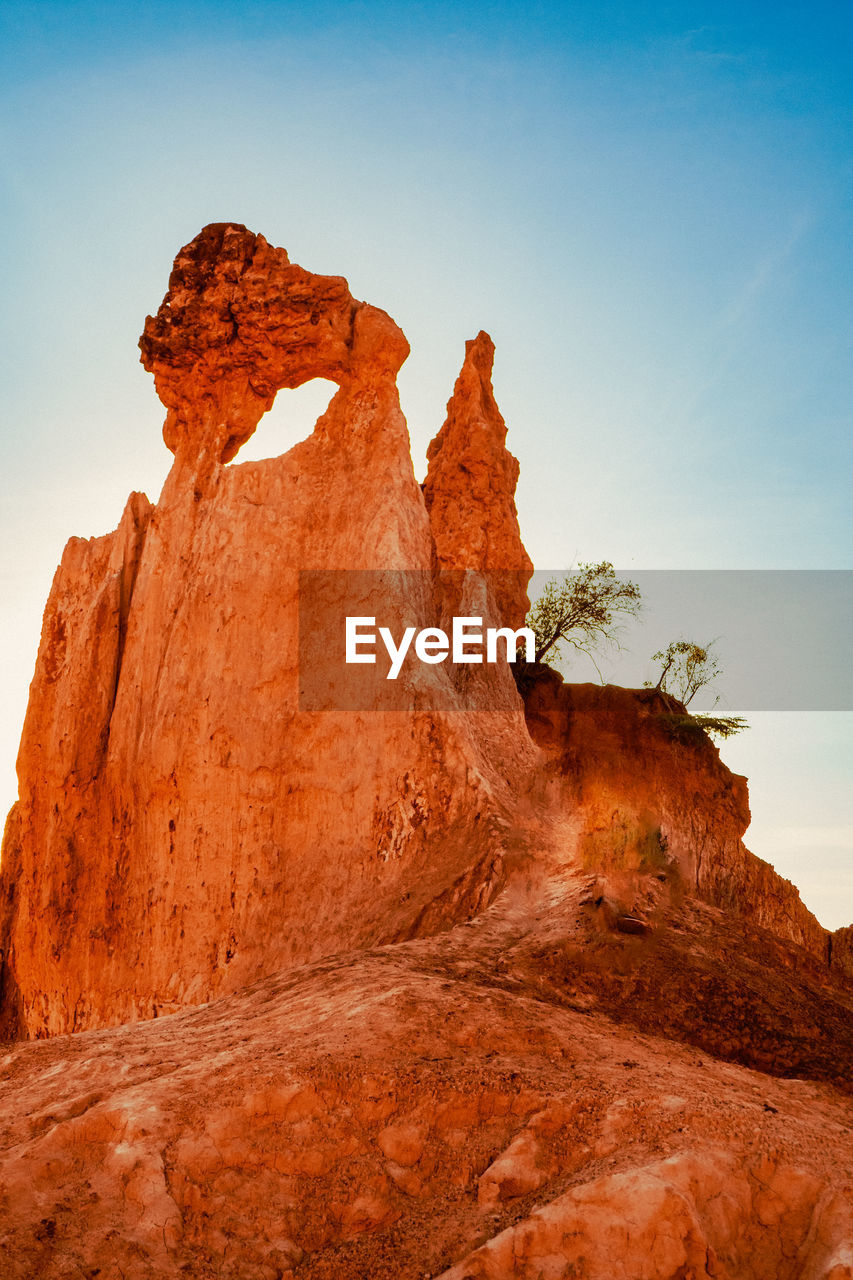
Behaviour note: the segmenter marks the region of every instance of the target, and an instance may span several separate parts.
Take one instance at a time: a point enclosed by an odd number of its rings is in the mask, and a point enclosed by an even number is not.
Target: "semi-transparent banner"
[[[853,634],[853,570],[615,570],[616,580],[638,586],[640,608],[634,612],[614,611],[603,635],[573,630],[546,655],[567,681],[609,683],[635,688],[658,683],[663,663],[653,657],[679,641],[691,642],[712,652],[718,675],[692,697],[691,711],[852,711],[851,638]],[[302,571],[299,575],[299,707],[304,710],[500,710],[512,705],[513,669],[507,657],[533,657],[523,615],[523,579],[514,573],[447,573],[436,576],[421,570]],[[573,570],[537,570],[526,589],[533,604],[552,580],[558,592],[571,589]]]

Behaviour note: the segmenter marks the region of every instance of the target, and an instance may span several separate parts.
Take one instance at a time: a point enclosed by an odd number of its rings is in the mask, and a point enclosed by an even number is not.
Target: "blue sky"
[[[524,536],[536,565],[550,569],[600,557],[636,569],[852,568],[853,241],[853,14],[843,5],[369,4],[81,3],[6,3],[0,10],[0,210],[4,251],[4,304],[0,318],[3,449],[0,581],[3,603],[0,804],[14,798],[13,762],[45,597],[66,537],[112,529],[132,487],[156,497],[170,460],[160,438],[162,411],[135,349],[145,316],[160,304],[174,253],[208,221],[234,219],[262,232],[309,269],[346,275],[355,294],[389,310],[413,345],[399,382],[419,473],[462,358],[464,340],[485,327],[497,343],[495,386],[522,469],[518,498]],[[724,755],[750,776],[754,821],[747,843],[796,881],[826,924],[853,921],[852,716],[765,713]],[[307,431],[331,389],[318,384],[281,398],[241,457],[275,454]]]

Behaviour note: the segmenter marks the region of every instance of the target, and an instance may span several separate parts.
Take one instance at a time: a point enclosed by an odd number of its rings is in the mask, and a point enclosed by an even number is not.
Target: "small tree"
[[[715,640],[704,646],[685,640],[670,642],[667,648],[654,654],[651,661],[662,663],[661,672],[655,688],[667,695],[675,697],[686,707],[700,689],[711,684],[721,671],[716,655],[712,651]],[[651,681],[647,681],[645,687],[651,687]]]
[[[553,662],[560,652],[560,645],[565,642],[592,658],[591,650],[603,643],[616,643],[619,627],[614,621],[615,615],[636,616],[641,607],[640,591],[635,583],[619,581],[610,562],[601,562],[597,564],[582,564],[560,582],[551,578],[528,614],[527,623],[536,637],[535,662]]]
[[[654,653],[652,661],[661,662],[661,673],[654,688],[662,694],[668,707],[670,697],[676,698],[686,708],[699,690],[710,685],[720,673],[720,666],[716,655],[712,651],[715,640],[704,646],[685,640],[670,642],[666,649]],[[673,712],[666,717],[672,736],[689,740],[697,734],[706,733],[714,737],[728,738],[748,727],[747,721],[743,717],[732,716],[684,714]],[[645,681],[646,687],[652,687],[651,681]]]

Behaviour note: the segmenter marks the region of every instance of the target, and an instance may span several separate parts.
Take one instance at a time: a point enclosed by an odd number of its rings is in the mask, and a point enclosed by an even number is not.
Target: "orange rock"
[[[385,1155],[398,1166],[409,1167],[418,1161],[424,1149],[424,1132],[422,1126],[415,1124],[388,1126],[379,1133],[378,1142]]]
[[[427,450],[428,473],[423,486],[440,568],[447,572],[446,615],[460,612],[458,574],[467,570],[485,571],[491,584],[499,619],[514,629],[523,626],[529,605],[526,587],[534,568],[521,541],[514,498],[520,465],[505,447],[507,429],[494,398],[491,377],[495,347],[489,335],[481,331],[475,340],[467,342],[465,360],[447,408],[446,420]]]
[[[830,954],[828,934],[802,902],[796,888],[745,847],[742,839],[750,820],[746,779],[730,773],[710,739],[702,735],[692,744],[675,743],[667,733],[659,698],[654,690],[628,690],[613,686],[564,684],[557,672],[542,666],[527,673],[526,711],[532,737],[550,758],[550,772],[561,780],[561,806],[583,820],[578,852],[590,871],[609,873],[596,891],[603,913],[613,916],[612,927],[643,933],[648,929],[648,911],[656,905],[646,896],[650,878],[638,893],[636,875],[665,878],[675,868],[685,890],[799,945],[825,962]],[[843,971],[843,943],[836,948],[839,972]],[[621,892],[619,899],[609,900],[607,891]],[[636,926],[623,924],[637,916]]]
[[[291,263],[285,250],[272,248],[262,236],[250,233],[243,225],[209,224],[175,259],[168,292],[156,316],[147,318],[140,344],[143,366],[154,374],[156,390],[168,411],[163,437],[171,451],[195,462],[208,453],[210,464],[229,461],[249,437],[281,387],[296,387],[317,376],[340,382],[351,372],[355,317],[358,307],[342,278],[316,276]],[[399,334],[400,364],[408,350]]]
[[[394,379],[408,346],[390,317],[351,298],[343,280],[308,274],[243,227],[209,227],[179,255],[166,300],[141,341],[168,411],[165,436],[176,457],[157,507],[133,494],[114,535],[69,543],[50,594],[19,760],[20,797],[7,822],[0,873],[4,1030],[50,1042],[8,1044],[1,1058],[0,1223],[4,1277],[225,1275],[234,1280],[418,1280],[556,1276],[837,1280],[850,1273],[853,1215],[849,929],[828,938],[788,884],[742,846],[749,815],[745,780],[730,774],[709,741],[672,742],[651,691],[564,685],[555,673],[526,670],[524,708],[508,669],[404,669],[387,708],[339,697],[346,674],[333,640],[343,602],[419,628],[453,610],[518,624],[529,570],[512,503],[517,471],[490,388],[491,342],[470,343],[446,422],[432,448],[425,498],[415,481]],[[277,391],[318,375],[335,379],[340,389],[310,438],[277,460],[227,466]],[[327,707],[306,706],[306,652]],[[299,645],[310,616],[321,643]],[[91,1030],[143,1017],[145,1025]]]
[[[463,705],[487,708],[484,720],[465,714],[450,673],[419,665],[408,674],[399,712],[301,710],[299,660],[299,572],[330,569],[349,582],[370,571],[371,610],[424,627],[436,619],[431,585],[435,551],[427,510],[415,478],[395,378],[409,345],[388,315],[352,298],[343,279],[311,275],[241,226],[209,226],[179,254],[158,316],[147,321],[140,347],[168,411],[164,433],[176,458],[155,509],[135,494],[115,535],[69,543],[51,591],[19,759],[20,802],[8,825],[3,855],[1,936],[6,954],[2,1023],[11,1032],[40,1036],[173,1012],[286,966],[355,946],[439,928],[484,906],[501,881],[469,895],[454,888],[480,862],[494,867],[511,806],[508,779],[536,759],[510,674],[490,667]],[[310,437],[279,459],[226,466],[277,392],[320,375],[340,388]],[[328,634],[313,652],[314,674],[328,661],[333,695],[341,675],[343,616],[339,636]],[[446,713],[413,712],[439,686]]]
[[[478,1190],[478,1203],[481,1209],[491,1208],[500,1202],[516,1198],[538,1189],[547,1179],[547,1169],[543,1167],[543,1154],[541,1145],[532,1132],[524,1130],[515,1137],[505,1151],[489,1167],[479,1179]]]
[[[688,1275],[770,1280],[843,1276],[853,1242],[853,1102],[847,1092],[805,1080],[772,1079],[654,1034],[634,1035],[603,1011],[576,1012],[540,979],[554,923],[570,910],[565,898],[547,912],[548,892],[529,900],[522,920],[505,905],[480,926],[278,974],[202,1008],[133,1027],[9,1046],[0,1059],[0,1235],[7,1246],[0,1272],[11,1280],[60,1280],[71,1273],[160,1277],[222,1273],[237,1280],[294,1273],[312,1280],[400,1280],[560,1276],[679,1280]],[[460,1017],[476,1034],[470,1047],[448,1048],[443,1028]],[[502,1114],[460,1106],[461,1097],[481,1093],[509,1101]],[[724,962],[709,928],[698,937],[710,976]],[[527,930],[541,970],[531,973],[516,947],[520,928]],[[849,1077],[853,1036],[833,1045],[839,1069]],[[506,987],[494,987],[495,950],[511,960]],[[423,1151],[412,1168],[388,1159],[389,1140],[399,1155]],[[548,1052],[536,1047],[534,1029],[545,1022],[551,1030]],[[752,971],[762,970],[761,939],[747,947]],[[694,1019],[702,1016],[689,975],[685,981]],[[781,1003],[771,1015],[790,1032],[788,1009]],[[838,1003],[834,1019],[841,1039],[845,1005]],[[452,1110],[456,1129],[439,1123]]]

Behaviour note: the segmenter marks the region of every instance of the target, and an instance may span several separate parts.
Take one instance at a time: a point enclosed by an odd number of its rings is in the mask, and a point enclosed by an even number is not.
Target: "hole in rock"
[[[261,419],[254,434],[240,449],[231,465],[249,461],[260,461],[281,455],[312,433],[317,420],[325,411],[338,388],[336,383],[326,378],[316,378],[295,389],[283,389],[278,392],[272,407]]]

